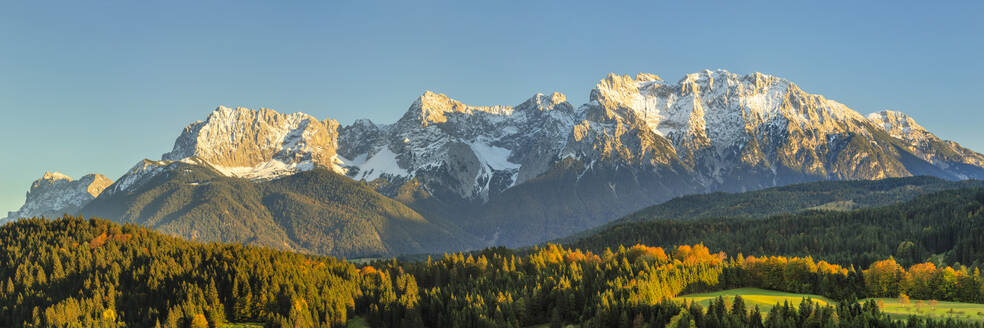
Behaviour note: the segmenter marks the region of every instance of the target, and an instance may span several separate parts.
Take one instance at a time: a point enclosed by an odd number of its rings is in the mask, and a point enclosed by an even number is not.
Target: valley
[[[846,266],[813,258],[782,255],[756,256],[731,255],[735,245],[710,248],[697,244],[668,247],[625,245],[596,252],[549,244],[524,250],[493,248],[467,253],[447,253],[417,261],[382,259],[355,264],[338,259],[235,244],[190,242],[132,224],[120,225],[106,220],[65,217],[53,220],[37,219],[21,220],[0,227],[0,259],[9,270],[0,270],[1,325],[17,325],[21,320],[56,326],[74,321],[86,325],[209,326],[244,327],[257,326],[337,326],[410,327],[428,326],[511,327],[574,325],[592,327],[631,326],[633,322],[659,326],[671,324],[778,326],[836,322],[841,325],[908,323],[909,327],[943,323],[948,327],[978,327],[972,311],[984,303],[984,277],[977,266],[924,262],[902,265],[887,254],[878,254],[867,264]],[[973,222],[984,223],[984,199],[956,199],[970,212]],[[961,253],[960,248],[979,249],[980,241],[969,240],[945,253]],[[952,197],[964,191],[944,191],[926,197]],[[942,256],[933,260],[953,261],[957,258]],[[925,204],[918,198],[910,203]]]
[[[347,1],[50,1],[0,1],[0,213],[0,328],[984,328],[984,109],[979,98],[984,94],[984,1]]]
[[[395,124],[379,124],[363,119],[348,125],[299,113],[219,107],[202,120],[187,125],[161,160],[142,159],[115,181],[93,173],[77,180],[49,171],[32,185],[23,206],[0,225],[0,326],[299,327],[764,327],[842,326],[981,327],[977,312],[984,301],[984,182],[984,156],[933,135],[902,113],[884,111],[864,116],[839,103],[804,91],[790,81],[760,73],[740,75],[720,70],[693,73],[673,84],[651,74],[605,77],[592,89],[590,102],[575,108],[562,93],[537,94],[516,106],[472,106],[427,90]]]

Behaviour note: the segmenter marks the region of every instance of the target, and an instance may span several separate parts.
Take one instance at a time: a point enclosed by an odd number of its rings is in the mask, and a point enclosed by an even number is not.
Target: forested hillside
[[[59,220],[27,219],[4,225],[0,230],[0,240],[4,246],[0,253],[0,280],[4,284],[0,296],[0,326],[58,327],[76,325],[86,327],[156,327],[206,327],[229,321],[262,321],[281,326],[310,326],[314,322],[343,324],[360,292],[357,269],[352,265],[335,259],[229,244],[205,244],[186,241],[132,225],[120,225],[107,221],[67,217]]]
[[[802,257],[732,257],[699,244],[663,248],[638,245],[604,250],[598,253],[550,245],[522,253],[498,247],[467,255],[456,253],[421,262],[380,261],[361,267],[331,258],[236,245],[188,242],[133,225],[120,225],[104,220],[67,217],[57,220],[25,219],[0,227],[0,285],[0,327],[98,326],[103,327],[216,327],[229,322],[261,322],[270,327],[343,327],[351,317],[362,316],[374,327],[522,327],[545,324],[555,327],[571,324],[589,327],[860,327],[982,327],[974,323],[929,321],[917,318],[895,323],[873,303],[858,304],[855,299],[871,296],[895,297],[907,293],[915,297],[971,302],[984,302],[984,277],[978,270],[921,263],[905,268],[889,258],[862,270]],[[680,293],[726,289],[747,286],[821,295],[841,301],[836,307],[809,303],[779,304],[767,314],[756,307],[745,307],[740,300],[711,302],[708,308],[672,301]]]
[[[722,192],[691,195],[676,198],[661,204],[649,207],[615,221],[613,224],[636,221],[668,220],[688,220],[704,218],[738,217],[743,218],[762,218],[779,214],[790,214],[811,209],[838,210],[849,210],[890,205],[908,200],[918,196],[950,189],[984,187],[984,182],[977,180],[951,181],[929,176],[893,178],[877,180],[823,181],[769,188],[761,190],[737,193],[726,193]]]
[[[342,257],[361,257],[411,253],[439,252],[481,247],[468,234],[451,225],[431,221],[399,202],[379,194],[363,184],[322,168],[268,181],[255,181],[221,176],[214,170],[204,167],[173,162],[174,167],[135,189],[103,194],[81,210],[82,215],[117,219],[125,223],[135,223],[193,240],[231,242]]]
[[[978,266],[984,264],[984,190],[975,188],[944,191],[919,197],[898,205],[845,212],[816,210],[761,219],[712,218],[693,221],[666,220],[615,224],[592,235],[570,242],[569,246],[583,249],[598,250],[623,244],[640,244],[668,246],[701,242],[712,248],[726,251],[732,254],[813,256],[838,263],[864,265],[891,256],[906,265],[932,259],[938,263],[963,264]]]

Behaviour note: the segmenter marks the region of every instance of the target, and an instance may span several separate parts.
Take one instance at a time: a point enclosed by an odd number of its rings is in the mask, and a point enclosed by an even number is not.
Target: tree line
[[[984,188],[965,188],[924,195],[896,205],[850,211],[833,211],[813,210],[795,214],[786,214],[757,219],[709,218],[698,220],[669,220],[622,223],[610,226],[580,239],[565,243],[569,247],[597,251],[625,244],[641,244],[661,246],[702,243],[707,246],[734,254],[757,255],[811,256],[846,265],[864,266],[891,257],[904,266],[930,261],[938,265],[964,265],[977,268],[984,266]]]
[[[269,327],[342,327],[354,316],[363,316],[374,327],[522,327],[541,324],[593,327],[798,327],[810,326],[937,327],[980,327],[970,323],[918,320],[895,321],[868,305],[859,305],[855,300],[871,296],[926,298],[944,300],[982,302],[984,279],[978,270],[923,262],[905,267],[890,258],[875,262],[862,270],[805,257],[733,255],[715,251],[699,243],[664,248],[641,245],[619,247],[598,252],[548,245],[521,252],[495,247],[472,253],[453,253],[419,262],[384,260],[360,266],[339,259],[229,244],[189,242],[134,225],[120,225],[105,220],[66,216],[57,220],[35,219],[20,220],[0,228],[0,327],[217,327],[230,322],[260,322]],[[842,301],[840,305],[829,307],[813,304],[779,305],[768,314],[735,301],[727,305],[718,300],[706,308],[672,301],[675,296],[687,293],[719,290],[736,287],[755,287],[821,295]]]
[[[946,267],[930,272],[931,263],[915,264],[907,270],[897,266],[891,281],[899,288],[888,291],[882,290],[887,272],[884,263],[894,263],[893,259],[877,262],[862,270],[803,257],[783,257],[727,256],[699,244],[678,246],[670,249],[640,245],[605,250],[599,254],[549,244],[521,254],[501,247],[471,254],[448,254],[437,260],[429,259],[423,262],[380,261],[360,269],[375,278],[380,291],[370,295],[387,295],[370,301],[377,306],[366,314],[373,327],[523,327],[547,323],[557,326],[575,324],[585,327],[662,327],[673,322],[694,322],[697,327],[744,327],[760,321],[768,327],[803,327],[806,317],[795,320],[783,318],[787,312],[760,313],[752,318],[753,309],[748,309],[748,317],[703,320],[697,315],[703,311],[716,311],[714,307],[700,310],[688,308],[687,320],[679,319],[680,310],[671,300],[680,294],[744,287],[754,287],[799,293],[817,294],[841,301],[841,305],[828,309],[817,307],[815,319],[820,326],[855,326],[855,319],[891,326],[898,324],[875,311],[858,311],[856,300],[869,297],[898,297],[908,292],[931,299],[971,302],[984,302],[984,277],[977,269],[969,273],[966,267]],[[930,322],[913,319],[910,326],[962,324]],[[846,309],[851,312],[850,321],[844,314],[832,315]],[[919,295],[915,287],[932,292]],[[862,320],[858,315],[869,312]]]

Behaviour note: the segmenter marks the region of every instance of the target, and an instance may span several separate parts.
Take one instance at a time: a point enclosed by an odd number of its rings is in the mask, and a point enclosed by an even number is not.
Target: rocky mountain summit
[[[548,240],[602,224],[639,209],[682,195],[720,191],[743,191],[817,180],[866,180],[923,175],[952,179],[984,179],[984,156],[936,136],[905,115],[889,110],[864,116],[841,103],[803,90],[791,81],[760,73],[741,75],[722,70],[706,70],[669,82],[654,74],[609,75],[594,85],[587,103],[574,107],[562,93],[537,94],[514,106],[472,106],[435,92],[423,92],[397,121],[387,125],[359,119],[346,127],[331,119],[320,120],[304,113],[284,114],[272,110],[218,107],[205,120],[189,124],[159,161],[143,160],[122,176],[103,196],[114,199],[151,199],[157,196],[139,196],[178,175],[167,174],[191,165],[211,170],[221,176],[257,182],[271,181],[321,167],[359,181],[384,196],[400,202],[443,229],[464,232],[486,244],[516,246]],[[140,212],[127,214],[128,220],[140,221]],[[163,216],[184,215],[180,211]]]
[[[942,140],[921,126],[912,118],[905,114],[888,110],[869,114],[868,119],[884,129],[891,137],[903,141],[914,155],[942,169],[948,170],[958,178],[962,179],[973,178],[980,179],[977,168],[984,167],[984,156],[966,148],[953,141]]]
[[[10,212],[4,221],[25,217],[55,217],[67,213],[74,213],[101,194],[113,181],[100,174],[89,174],[82,177],[78,181],[58,172],[46,172],[42,177],[33,182],[26,196],[26,202],[18,211]]]
[[[655,204],[680,195],[718,191],[744,191],[794,183],[833,179],[849,180],[928,175],[951,179],[984,178],[978,154],[919,129],[911,118],[895,120],[862,115],[840,103],[805,91],[788,80],[760,73],[740,75],[721,70],[692,73],[673,83],[651,74],[631,76],[610,75],[600,81],[591,92],[589,102],[575,109],[561,93],[546,96],[539,94],[517,106],[469,106],[440,94],[425,92],[394,125],[377,125],[364,120],[340,130],[340,151],[349,176],[371,182],[381,193],[402,199],[424,214],[443,216],[493,244],[522,245],[598,225],[641,208],[639,204]]]
[[[321,121],[304,113],[283,114],[266,108],[255,110],[239,107],[234,109],[219,105],[204,121],[196,121],[185,127],[175,142],[173,150],[162,155],[159,161],[144,159],[127,171],[109,191],[111,194],[132,189],[160,174],[176,167],[175,163],[198,165],[210,168],[225,176],[258,180],[268,180],[310,170],[316,167],[324,167],[340,173],[344,172],[336,155],[338,140],[338,122],[330,119]]]
[[[567,102],[564,95],[556,93],[550,96],[539,94],[514,107],[508,106],[477,107],[465,105],[444,95],[427,91],[416,100],[399,121],[391,125],[377,126],[367,121],[360,121],[340,131],[340,153],[349,176],[370,181],[378,179],[401,183],[413,178],[420,180],[429,192],[453,198],[482,201],[512,186],[537,176],[549,169],[566,140],[574,121],[574,107]]]
[[[192,161],[207,164],[227,176],[250,178],[270,178],[312,169],[315,165],[331,168],[337,168],[336,158],[338,122],[330,119],[322,121],[303,113],[284,114],[268,109],[252,110],[240,107],[233,109],[221,106],[210,114],[205,121],[198,121],[187,126],[175,142],[173,150],[161,156],[163,161]]]
[[[591,93],[591,101],[579,109],[582,121],[575,129],[574,141],[565,156],[626,165],[659,168],[680,166],[705,190],[741,190],[815,179],[872,179],[927,174],[953,178],[967,178],[966,174],[944,171],[953,164],[975,161],[957,156],[933,161],[928,155],[936,152],[951,153],[952,146],[943,143],[928,145],[932,150],[917,151],[909,141],[886,133],[902,122],[870,119],[833,100],[805,92],[792,82],[764,74],[739,75],[720,70],[690,74],[675,83],[667,83],[655,75],[641,74],[635,77],[611,75],[601,81]],[[912,162],[910,154],[922,161]]]

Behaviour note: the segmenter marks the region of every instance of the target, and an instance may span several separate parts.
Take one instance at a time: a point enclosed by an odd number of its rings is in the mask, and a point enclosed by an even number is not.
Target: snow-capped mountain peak
[[[389,125],[360,119],[345,127],[332,120],[320,120],[303,113],[283,114],[272,110],[218,107],[203,120],[188,125],[160,161],[141,160],[99,197],[112,203],[117,192],[141,194],[141,186],[167,180],[185,164],[213,168],[223,175],[253,179],[270,179],[322,166],[366,182],[380,193],[448,220],[493,243],[539,242],[560,225],[574,231],[594,226],[643,207],[681,195],[717,191],[742,191],[801,182],[831,179],[876,179],[928,174],[949,179],[984,178],[984,155],[937,137],[904,114],[887,111],[864,116],[836,101],[806,91],[786,79],[760,73],[740,75],[723,70],[703,70],[669,82],[654,74],[607,75],[594,86],[587,103],[575,108],[562,93],[537,93],[514,106],[473,106],[429,90],[411,102],[400,119]],[[24,207],[28,213],[42,199],[41,186],[69,184],[66,176],[50,172],[35,184]]]
[[[253,110],[241,107],[231,108],[220,106],[211,113],[205,121],[197,121],[187,126],[175,142],[173,150],[163,155],[161,160],[170,161],[193,160],[208,164],[224,175],[255,179],[268,179],[312,169],[317,165],[344,172],[339,166],[339,161],[336,156],[338,122],[330,119],[322,121],[303,113],[282,114],[270,109]]]
[[[135,188],[140,186],[159,174],[165,171],[167,166],[174,161],[156,161],[147,159],[143,159],[137,163],[119,178],[106,192],[108,194],[113,194],[121,192],[131,191]]]
[[[562,105],[570,105],[567,101],[566,95],[558,92],[555,92],[548,96],[542,93],[538,93],[524,102],[514,108],[514,111],[534,110],[537,111],[548,111],[558,109],[564,110],[570,108],[562,108],[557,106]]]
[[[417,178],[433,191],[467,199],[485,199],[489,196],[545,171],[566,140],[573,122],[574,108],[566,100],[566,96],[557,92],[547,95],[538,93],[517,106],[471,106],[441,94],[428,91],[412,103],[402,118],[395,125],[381,127],[360,122],[341,128],[340,137],[341,153],[353,178],[370,180],[384,178],[394,181]]]
[[[408,119],[418,121],[420,125],[425,126],[437,123],[443,123],[447,121],[447,115],[452,113],[467,114],[471,114],[475,112],[480,112],[494,114],[503,114],[507,115],[512,113],[512,108],[508,106],[472,106],[466,105],[443,94],[435,93],[431,91],[425,91],[411,106],[407,113],[404,115],[404,119]]]
[[[32,185],[32,189],[37,188],[44,184],[48,184],[49,185],[54,183],[58,181],[65,180],[69,182],[73,181],[73,179],[66,175],[59,172],[50,172],[46,171],[41,178],[35,181]]]
[[[888,110],[881,111],[870,114],[866,117],[878,126],[884,129],[892,136],[896,138],[906,139],[913,138],[922,138],[929,133],[926,129],[921,126],[911,117],[905,114],[896,111]]]
[[[892,137],[900,140],[911,147],[911,151],[917,156],[939,167],[950,168],[952,163],[966,164],[977,166],[984,166],[984,156],[963,147],[955,142],[941,139],[917,123],[914,118],[906,114],[890,110],[884,110],[879,112],[871,113],[867,117],[875,126],[882,129]],[[969,177],[965,174],[958,173],[959,177]]]
[[[78,180],[74,180],[66,175],[56,172],[46,172],[43,176],[32,183],[30,190],[27,192],[25,204],[16,212],[9,212],[6,220],[43,216],[52,217],[67,213],[72,214],[99,195],[114,182],[100,174],[89,174],[82,177]]]

